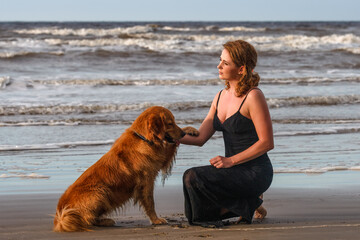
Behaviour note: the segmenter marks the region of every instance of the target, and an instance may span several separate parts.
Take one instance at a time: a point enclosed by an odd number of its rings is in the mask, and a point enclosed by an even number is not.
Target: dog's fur
[[[155,211],[153,193],[154,183],[160,169],[165,177],[170,174],[177,147],[174,141],[182,138],[185,134],[198,135],[197,130],[190,127],[184,128],[185,132],[176,125],[172,113],[166,108],[155,106],[144,111],[134,122],[115,142],[109,151],[83,173],[65,192],[59,200],[55,217],[53,230],[58,232],[87,231],[93,226],[111,226],[116,223],[111,219],[102,218],[107,214],[122,206],[131,199],[143,207],[152,224],[166,224],[166,220],[158,217]]]

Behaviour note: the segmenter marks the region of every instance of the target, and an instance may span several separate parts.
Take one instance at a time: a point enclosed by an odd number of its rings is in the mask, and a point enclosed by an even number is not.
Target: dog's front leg
[[[141,189],[139,193],[139,199],[138,199],[140,203],[144,209],[147,215],[150,219],[151,223],[156,225],[161,224],[167,224],[166,220],[162,218],[159,218],[156,213],[155,208],[153,193],[154,187],[154,181],[148,180],[144,180],[148,182]]]

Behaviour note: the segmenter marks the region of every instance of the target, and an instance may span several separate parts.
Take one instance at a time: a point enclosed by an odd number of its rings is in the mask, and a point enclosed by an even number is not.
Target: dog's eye
[[[172,126],[175,125],[171,122],[167,124],[170,126]]]

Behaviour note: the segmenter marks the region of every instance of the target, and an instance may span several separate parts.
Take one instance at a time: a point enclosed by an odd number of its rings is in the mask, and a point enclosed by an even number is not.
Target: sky
[[[0,21],[360,21],[360,0],[0,0]]]

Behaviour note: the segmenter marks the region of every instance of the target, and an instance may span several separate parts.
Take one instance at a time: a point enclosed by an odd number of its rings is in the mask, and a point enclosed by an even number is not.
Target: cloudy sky
[[[100,0],[0,0],[0,21],[360,21],[360,13],[359,15],[360,4],[360,0],[215,0]]]

